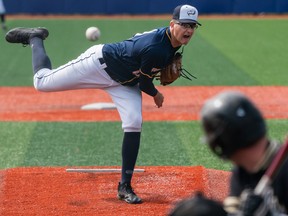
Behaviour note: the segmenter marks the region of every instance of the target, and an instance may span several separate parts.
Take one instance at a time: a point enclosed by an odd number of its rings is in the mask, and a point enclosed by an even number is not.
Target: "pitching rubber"
[[[101,169],[84,169],[78,168],[80,169],[74,168],[70,168],[66,169],[66,172],[70,172],[87,173],[121,173],[121,169],[109,169],[105,168]],[[143,169],[134,169],[134,172],[145,172],[145,170]]]

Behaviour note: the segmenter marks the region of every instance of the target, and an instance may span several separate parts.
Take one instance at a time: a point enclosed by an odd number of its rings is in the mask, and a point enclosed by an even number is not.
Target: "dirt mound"
[[[135,192],[143,199],[144,203],[137,205],[130,205],[116,199],[116,188],[120,177],[120,173],[76,173],[66,172],[67,167],[44,167],[14,168],[0,171],[0,178],[1,184],[0,191],[0,215],[65,215],[69,216],[78,215],[101,215],[148,215],[165,215],[174,205],[178,201],[189,196],[196,191],[201,191],[209,197],[216,199],[221,201],[226,196],[228,181],[230,174],[229,172],[207,169],[201,166],[188,167],[172,166],[155,166],[151,167],[139,167],[145,169],[145,172],[134,173],[133,184]],[[87,168],[108,168],[106,167],[84,167]]]

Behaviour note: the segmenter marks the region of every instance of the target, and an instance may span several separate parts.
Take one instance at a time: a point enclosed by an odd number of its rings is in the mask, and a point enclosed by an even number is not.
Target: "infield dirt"
[[[200,166],[190,167],[168,167],[164,166],[156,167],[140,167],[145,169],[145,173],[134,173],[134,184],[135,192],[140,195],[144,202],[139,205],[130,205],[116,198],[117,184],[120,173],[68,173],[65,168],[45,167],[16,168],[5,170],[0,172],[2,183],[0,194],[0,200],[1,204],[0,211],[0,215],[23,215],[27,216],[34,215],[55,215],[68,216],[79,215],[90,216],[95,215],[104,216],[113,215],[118,216],[125,215],[145,215],[150,216],[157,215],[166,215],[171,208],[182,198],[188,197],[196,191],[201,191],[206,195],[214,198],[220,201],[224,198],[227,192],[227,188],[229,172],[206,169]]]
[[[101,90],[92,90],[94,89],[68,91],[48,93],[43,93],[37,92],[33,87],[0,87],[0,121],[121,121],[116,110],[81,110],[81,106],[92,103],[101,102],[112,102],[108,94]],[[252,99],[261,110],[266,118],[279,119],[284,119],[288,118],[288,102],[284,96],[288,94],[288,87],[278,86],[266,86],[240,87],[236,86],[232,87],[217,86],[213,87],[164,87],[158,86],[159,90],[164,94],[165,98],[164,104],[162,108],[156,108],[152,97],[143,94],[143,117],[144,121],[177,121],[198,120],[200,110],[205,100],[222,91],[227,90],[236,90],[242,92]]]

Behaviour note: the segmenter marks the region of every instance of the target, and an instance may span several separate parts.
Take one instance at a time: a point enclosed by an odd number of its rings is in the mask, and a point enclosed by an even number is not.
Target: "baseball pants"
[[[55,69],[42,68],[34,74],[34,87],[39,91],[46,92],[50,92],[81,89],[102,89],[110,95],[117,108],[121,119],[124,132],[141,132],[142,124],[142,95],[138,85],[132,86],[124,86],[113,80],[104,69],[107,67],[105,63],[99,61],[99,59],[103,58],[102,51],[103,45],[94,45],[83,53],[77,58]]]

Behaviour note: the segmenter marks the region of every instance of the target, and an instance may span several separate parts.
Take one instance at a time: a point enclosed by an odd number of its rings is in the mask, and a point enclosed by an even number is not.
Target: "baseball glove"
[[[174,56],[170,64],[165,67],[165,68],[160,70],[157,76],[157,80],[160,80],[160,84],[164,86],[172,83],[176,80],[181,76],[187,79],[192,80],[192,77],[196,79],[196,77],[191,74],[186,70],[183,68],[182,67],[182,57],[183,55],[179,52],[177,52]]]
[[[171,63],[165,67],[165,68],[160,71],[160,74],[158,79],[160,80],[160,84],[164,86],[172,83],[177,79],[180,77],[182,68],[182,54],[180,53],[176,53],[173,58]]]

